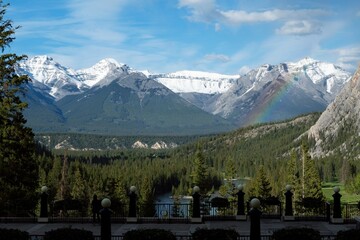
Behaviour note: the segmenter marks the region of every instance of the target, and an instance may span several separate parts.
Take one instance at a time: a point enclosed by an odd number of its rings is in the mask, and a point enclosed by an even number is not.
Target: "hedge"
[[[197,229],[192,235],[192,240],[220,240],[218,239],[225,240],[236,240],[239,236],[239,234],[233,229]]]
[[[176,240],[176,236],[170,231],[161,229],[136,229],[138,230],[133,230],[129,231],[124,234],[123,240]]]
[[[321,240],[321,237],[320,232],[314,229],[308,228],[284,228],[279,230],[278,230],[273,233],[272,238],[274,240],[305,240],[303,239],[310,240]]]
[[[92,232],[87,230],[80,229],[66,228],[61,228],[53,230],[45,233],[44,240],[65,240],[63,239],[70,240],[94,240],[94,237]]]
[[[349,230],[342,230],[338,232],[336,237],[335,240],[359,240],[360,238],[360,230],[358,229],[351,229]]]
[[[27,232],[16,229],[8,229],[0,228],[0,240],[27,240],[29,239],[29,235]]]

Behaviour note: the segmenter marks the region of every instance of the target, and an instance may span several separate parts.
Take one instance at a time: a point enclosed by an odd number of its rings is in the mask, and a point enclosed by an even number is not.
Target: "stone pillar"
[[[192,217],[191,222],[197,223],[201,223],[202,221],[200,214],[200,196],[201,198],[200,192],[199,194],[200,188],[197,186],[196,185],[193,189],[193,202]]]
[[[261,240],[261,235],[260,220],[262,212],[259,210],[260,204],[260,203],[259,199],[255,198],[251,200],[250,204],[252,208],[251,209],[249,212],[250,222],[250,240]]]
[[[295,220],[294,216],[293,215],[292,199],[293,193],[291,191],[292,188],[291,185],[286,185],[286,191],[284,195],[285,195],[285,214],[283,219],[286,221],[289,220]]]
[[[333,218],[331,220],[332,223],[343,223],[342,215],[341,210],[341,202],[340,200],[342,196],[339,192],[340,192],[340,188],[338,187],[334,187],[334,194],[332,195],[334,200],[333,211]]]
[[[137,222],[137,217],[136,213],[137,205],[137,199],[136,188],[135,186],[131,186],[130,189],[129,200],[129,215],[127,219],[127,222],[133,222],[131,223]]]
[[[48,222],[48,195],[47,190],[49,189],[45,186],[44,185],[41,189],[41,193],[40,208],[40,217],[38,218],[38,222]]]
[[[100,210],[101,220],[101,240],[111,240],[112,235],[111,234],[111,215],[112,211],[108,208],[111,206],[111,202],[108,198],[104,198],[101,202],[103,209]]]
[[[244,199],[245,192],[244,194],[243,189],[243,185],[239,184],[238,186],[237,201],[237,211],[236,220],[246,220],[247,218],[245,214]]]

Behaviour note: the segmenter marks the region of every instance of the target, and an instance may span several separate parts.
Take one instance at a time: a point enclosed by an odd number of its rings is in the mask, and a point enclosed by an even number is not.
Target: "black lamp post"
[[[340,200],[342,196],[339,192],[340,192],[340,188],[338,187],[334,187],[334,194],[332,195],[334,200],[333,213],[333,219],[342,219],[341,206],[341,202]]]
[[[238,199],[237,204],[237,215],[245,215],[244,198],[245,193],[243,191],[243,185],[239,184],[238,187],[238,191],[237,195]]]
[[[101,202],[103,209],[100,210],[101,220],[101,240],[111,240],[111,215],[112,211],[108,208],[111,206],[111,202],[110,199],[106,198],[104,198]]]
[[[250,220],[250,240],[261,240],[261,236],[260,219],[262,213],[259,209],[260,207],[260,203],[259,199],[255,198],[251,200],[250,204],[252,208],[249,212]]]
[[[40,217],[43,218],[47,218],[48,216],[48,195],[47,190],[49,189],[45,186],[44,185],[41,189],[41,193],[40,210]]]
[[[131,186],[130,188],[130,192],[129,197],[130,198],[129,205],[129,217],[132,218],[136,218],[136,211],[137,199],[136,188],[135,186]]]
[[[286,185],[286,191],[284,195],[285,195],[285,216],[293,216],[293,214],[292,199],[293,193],[291,191],[292,188],[291,185]]]
[[[193,202],[192,217],[195,218],[200,218],[200,198],[201,196],[199,192],[200,192],[200,188],[197,186],[196,185],[193,189],[193,193],[194,192],[192,196],[193,198]]]

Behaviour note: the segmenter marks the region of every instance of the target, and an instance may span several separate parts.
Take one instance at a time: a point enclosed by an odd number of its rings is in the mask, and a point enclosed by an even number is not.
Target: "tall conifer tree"
[[[22,112],[27,107],[26,103],[22,101],[21,97],[24,93],[24,85],[30,80],[26,75],[19,76],[16,72],[17,64],[26,58],[24,55],[20,56],[8,52],[8,48],[14,39],[15,30],[19,27],[13,27],[12,21],[5,18],[6,9],[8,5],[0,1],[0,46],[2,53],[0,57],[0,183],[1,187],[0,196],[0,209],[4,209],[4,204],[16,204],[17,208],[26,210],[33,209],[37,203],[36,195],[36,191],[38,187],[38,167],[36,162],[33,158],[34,148],[34,143],[32,130],[25,126],[26,121]]]
[[[312,160],[310,155],[308,146],[306,142],[303,142],[301,147],[302,159],[302,165],[303,169],[302,178],[302,193],[303,198],[309,197],[314,198],[321,200],[324,198],[322,191],[321,184],[321,180],[318,172],[315,165],[314,160]]]

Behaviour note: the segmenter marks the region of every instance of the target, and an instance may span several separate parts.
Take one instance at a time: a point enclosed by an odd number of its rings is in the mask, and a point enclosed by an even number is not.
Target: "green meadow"
[[[352,194],[347,192],[345,188],[344,184],[337,182],[327,182],[322,184],[322,190],[326,198],[326,200],[331,202],[333,201],[333,197],[332,196],[334,193],[333,189],[336,185],[337,186],[340,188],[340,194],[342,195],[341,202],[344,203],[358,203],[360,200],[360,195],[356,194]]]

